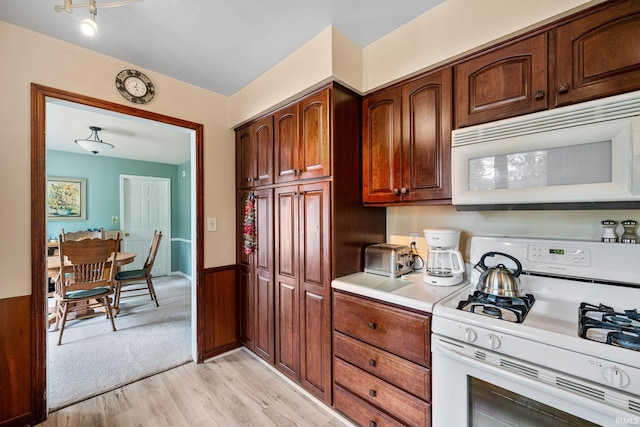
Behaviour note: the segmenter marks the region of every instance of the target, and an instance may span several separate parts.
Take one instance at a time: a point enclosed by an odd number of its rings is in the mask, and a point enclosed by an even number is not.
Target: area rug
[[[49,410],[53,411],[191,361],[191,281],[181,277],[154,277],[154,285],[160,306],[156,307],[148,294],[121,299],[120,312],[115,318],[117,331],[113,332],[106,316],[68,322],[63,335],[62,345],[56,346],[59,333],[53,326],[48,330],[47,395]]]

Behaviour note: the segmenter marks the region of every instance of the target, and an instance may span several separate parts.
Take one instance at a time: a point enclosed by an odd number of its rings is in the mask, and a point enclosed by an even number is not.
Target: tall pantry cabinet
[[[241,341],[246,346],[325,403],[332,404],[331,309],[331,279],[362,270],[364,249],[368,244],[386,241],[384,208],[364,207],[361,200],[362,186],[360,135],[361,100],[358,95],[336,83],[332,83],[301,98],[236,130],[236,142],[238,201],[238,251]],[[248,215],[255,228],[246,228],[247,206],[254,206]],[[245,253],[246,241],[253,242],[250,249]],[[273,156],[261,159],[261,155],[270,152]],[[270,171],[264,169],[263,165],[273,165]],[[250,196],[254,203],[246,204]]]

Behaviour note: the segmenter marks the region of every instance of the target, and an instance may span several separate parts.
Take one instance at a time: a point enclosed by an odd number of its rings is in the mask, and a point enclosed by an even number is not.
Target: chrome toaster
[[[384,243],[369,245],[365,250],[365,264],[364,272],[387,276],[392,278],[396,278],[402,275],[413,271],[413,258],[410,246]]]

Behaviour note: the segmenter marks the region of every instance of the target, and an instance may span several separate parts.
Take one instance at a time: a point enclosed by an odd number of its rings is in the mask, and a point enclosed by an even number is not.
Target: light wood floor
[[[344,426],[343,420],[331,414],[329,410],[314,402],[267,366],[245,350],[238,350],[201,364],[189,363],[120,388],[49,414],[49,418],[38,426],[158,426],[335,426]]]

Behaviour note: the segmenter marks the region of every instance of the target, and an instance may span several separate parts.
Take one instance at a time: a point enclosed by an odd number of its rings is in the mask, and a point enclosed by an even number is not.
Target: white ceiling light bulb
[[[84,19],[81,23],[81,31],[87,36],[94,36],[97,32],[98,27],[96,22],[95,19],[95,14],[92,13],[92,17]]]

